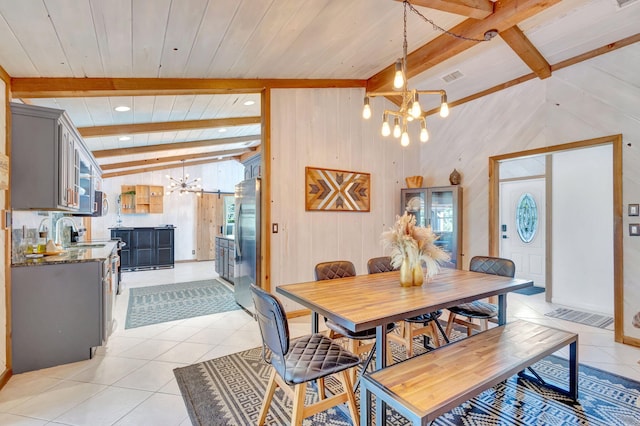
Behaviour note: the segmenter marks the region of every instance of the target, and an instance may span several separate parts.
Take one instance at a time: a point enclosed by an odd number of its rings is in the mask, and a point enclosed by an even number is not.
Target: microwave
[[[85,217],[94,217],[105,216],[108,211],[108,205],[107,194],[102,191],[94,191],[94,199],[92,208],[90,213],[84,210],[80,213],[71,213],[72,216]]]
[[[95,196],[94,207],[92,217],[96,217],[105,216],[108,212],[108,208],[109,206],[106,192],[101,191],[95,191]]]

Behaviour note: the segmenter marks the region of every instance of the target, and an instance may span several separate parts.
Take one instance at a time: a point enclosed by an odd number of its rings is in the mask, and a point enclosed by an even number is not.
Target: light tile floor
[[[252,348],[260,344],[259,330],[252,318],[242,310],[199,317],[127,330],[123,329],[128,301],[128,288],[198,280],[215,277],[213,262],[178,263],[174,269],[123,273],[124,292],[117,297],[115,309],[116,327],[106,346],[99,349],[93,359],[13,376],[0,393],[0,425],[154,425],[191,425],[172,371],[174,368]],[[511,294],[507,297],[509,319],[518,318],[569,330],[579,333],[579,359],[581,363],[619,374],[640,381],[640,349],[615,343],[612,331],[595,328],[545,317],[544,313],[556,307],[545,302],[543,294],[528,296]],[[290,320],[291,335],[297,336],[309,332],[309,316]],[[565,350],[560,355],[568,356]]]

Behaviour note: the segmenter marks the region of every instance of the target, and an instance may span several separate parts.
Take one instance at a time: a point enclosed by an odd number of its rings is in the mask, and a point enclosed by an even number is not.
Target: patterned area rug
[[[129,301],[125,329],[134,328],[164,322],[240,309],[235,302],[233,291],[217,280],[209,280],[170,284],[130,289]]]
[[[578,311],[565,308],[558,308],[544,315],[547,316],[564,320],[600,328],[605,328],[612,324],[614,320],[612,317]]]
[[[596,425],[619,426],[640,425],[640,383],[592,368],[581,365],[579,371],[579,403],[574,403],[560,394],[514,376],[436,419],[432,424],[441,426],[462,425],[468,426],[479,425]],[[261,347],[173,370],[193,425],[202,426],[241,426],[255,424],[266,386],[271,367],[261,360]],[[549,382],[553,382],[565,387],[568,379],[568,364],[566,360],[551,356],[534,365],[536,372]],[[277,390],[265,424],[271,426],[290,424],[291,400],[284,397],[283,391]],[[303,424],[307,426],[341,426],[352,425],[349,417],[340,410],[333,408],[306,419]],[[387,424],[396,426],[408,424],[407,420],[389,408],[387,415]],[[404,359],[404,349],[391,343],[396,360]],[[306,404],[317,400],[316,392],[308,387]],[[339,387],[338,381],[328,379],[327,386]],[[417,338],[414,345],[415,350],[424,351]]]

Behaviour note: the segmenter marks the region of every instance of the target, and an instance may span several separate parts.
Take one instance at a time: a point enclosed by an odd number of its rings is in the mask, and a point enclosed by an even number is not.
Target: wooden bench
[[[427,425],[440,415],[446,412],[517,373],[521,376],[552,388],[568,396],[575,401],[578,395],[577,372],[577,334],[523,321],[516,321],[472,336],[424,354],[373,372],[364,374],[361,381],[361,425],[371,424],[371,396],[375,395],[379,400],[391,406],[415,425]],[[569,389],[564,390],[545,382],[529,366],[569,344],[570,344]],[[527,367],[535,377],[524,373]]]

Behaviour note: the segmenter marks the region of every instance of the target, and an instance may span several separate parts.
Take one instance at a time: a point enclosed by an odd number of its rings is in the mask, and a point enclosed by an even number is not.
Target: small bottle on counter
[[[39,237],[37,243],[37,253],[45,253],[46,251],[47,237],[47,233],[48,232],[44,231],[43,232],[39,232]]]
[[[25,255],[34,253],[34,245],[32,239],[29,238],[25,240],[24,247],[24,253]]]

